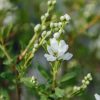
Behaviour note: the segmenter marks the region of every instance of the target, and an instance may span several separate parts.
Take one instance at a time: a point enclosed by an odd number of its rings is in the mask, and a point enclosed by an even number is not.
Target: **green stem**
[[[52,88],[54,90],[56,86],[56,81],[58,69],[59,61],[56,61],[54,67],[53,68],[53,72],[52,73],[53,77]]]
[[[25,49],[19,57],[20,60],[24,57],[27,51],[28,51],[31,46],[35,41],[39,35],[40,34],[36,33],[35,34],[32,38],[29,43]]]
[[[12,60],[6,49],[3,45],[0,45],[0,49],[2,50],[9,61],[13,61]]]

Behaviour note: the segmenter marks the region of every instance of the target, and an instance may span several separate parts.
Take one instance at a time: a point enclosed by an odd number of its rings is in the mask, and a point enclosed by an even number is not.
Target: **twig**
[[[90,23],[86,24],[84,28],[80,30],[79,30],[78,34],[80,34],[84,32],[95,24],[99,21],[100,21],[100,16],[95,16],[97,17],[94,17],[92,21]]]
[[[32,38],[29,43],[25,49],[18,57],[18,62],[22,60],[27,52],[28,50],[35,41],[37,39],[38,35],[38,34],[35,33],[35,34]]]
[[[12,59],[8,53],[5,47],[6,46],[0,45],[0,49],[2,50],[9,61],[12,61]]]

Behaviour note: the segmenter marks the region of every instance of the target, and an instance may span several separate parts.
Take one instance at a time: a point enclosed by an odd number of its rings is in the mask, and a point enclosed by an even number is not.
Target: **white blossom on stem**
[[[70,60],[71,59],[73,55],[71,53],[67,52],[68,49],[68,45],[67,45],[64,40],[57,41],[55,38],[50,39],[50,45],[47,46],[47,50],[49,54],[46,54],[44,55],[48,61],[55,61],[55,60]],[[67,53],[66,52],[67,52]]]

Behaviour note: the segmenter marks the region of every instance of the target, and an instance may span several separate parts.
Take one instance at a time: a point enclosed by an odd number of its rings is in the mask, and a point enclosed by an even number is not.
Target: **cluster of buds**
[[[55,4],[56,4],[56,0],[49,0],[48,3],[48,7],[49,9],[48,10],[49,12],[53,9]]]
[[[47,26],[43,25],[48,17],[49,17],[51,9],[52,10],[53,10],[55,3],[56,5],[56,0],[49,0],[48,3],[48,8],[47,12],[43,15],[41,16],[42,28],[42,29],[46,29],[44,28]]]
[[[47,21],[46,20],[49,16],[49,12],[45,13],[45,14],[41,16],[41,21],[43,22]]]
[[[36,83],[36,80],[34,76],[33,75],[30,81],[34,84]]]
[[[90,83],[91,80],[92,82],[92,76],[89,72],[87,75],[87,77],[86,75],[82,81],[82,85],[80,86],[74,86],[73,91],[76,92],[80,92],[78,91],[83,90],[87,88],[87,87]]]
[[[91,80],[92,82],[92,76],[89,72],[87,75],[87,77],[86,75],[82,81],[82,88],[84,89],[88,88],[87,87],[90,83]]]
[[[69,15],[68,14],[64,14],[66,15],[60,17],[61,22],[62,21],[66,21],[69,22],[70,18],[71,19]]]
[[[33,55],[39,46],[38,42],[36,42],[33,46],[32,53]]]
[[[57,39],[61,36],[62,33],[64,33],[64,27],[69,21],[71,19],[69,15],[68,14],[64,14],[66,15],[60,17],[60,19],[61,21],[57,23],[55,23],[51,22],[50,25],[51,31],[52,29],[54,33],[53,37]]]

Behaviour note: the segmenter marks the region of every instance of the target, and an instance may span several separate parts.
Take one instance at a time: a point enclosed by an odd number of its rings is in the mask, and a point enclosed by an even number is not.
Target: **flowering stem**
[[[60,61],[56,61],[54,65],[53,70],[52,72],[53,76],[52,89],[54,90],[56,86],[56,80],[58,68],[59,62]]]
[[[35,34],[30,41],[26,48],[22,53],[23,54],[19,55],[19,60],[22,60],[28,50],[35,41],[37,39],[38,35],[38,33],[35,33]]]

